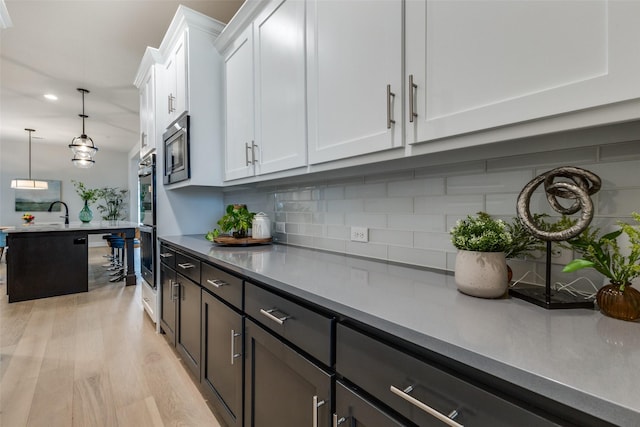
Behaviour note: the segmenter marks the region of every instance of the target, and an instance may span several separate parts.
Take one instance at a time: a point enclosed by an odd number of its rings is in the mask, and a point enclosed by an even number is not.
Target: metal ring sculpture
[[[590,197],[601,189],[601,179],[592,172],[576,167],[567,166],[554,169],[538,176],[529,182],[520,192],[517,202],[517,213],[524,224],[536,238],[547,241],[564,241],[576,236],[582,232],[590,223],[593,217],[593,204]],[[529,206],[532,194],[543,182],[547,199],[552,208],[558,213],[570,215],[582,210],[579,220],[572,226],[564,230],[556,231],[547,231],[538,229],[532,218]],[[559,203],[558,198],[573,199],[573,203],[570,207],[566,208]],[[562,181],[554,182],[555,177],[566,178],[572,182]]]

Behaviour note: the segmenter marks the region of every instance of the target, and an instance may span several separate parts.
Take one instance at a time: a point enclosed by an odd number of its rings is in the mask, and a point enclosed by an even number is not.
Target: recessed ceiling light
[[[49,100],[56,101],[54,100],[58,100],[58,97],[56,95],[52,94],[45,94],[44,97]]]

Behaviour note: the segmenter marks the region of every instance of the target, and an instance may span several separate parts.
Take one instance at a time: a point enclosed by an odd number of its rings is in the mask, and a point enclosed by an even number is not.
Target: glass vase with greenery
[[[100,213],[103,220],[112,221],[122,220],[126,219],[127,211],[126,212],[128,190],[124,189],[106,187],[98,190],[98,197],[101,201],[97,208]]]

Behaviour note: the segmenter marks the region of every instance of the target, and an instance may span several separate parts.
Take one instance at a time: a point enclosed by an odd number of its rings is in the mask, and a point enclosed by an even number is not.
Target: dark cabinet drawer
[[[363,426],[396,427],[416,427],[412,424],[408,423],[399,420],[391,415],[387,414],[384,410],[367,400],[346,385],[339,381],[336,381],[336,410],[333,415],[334,421],[334,426]]]
[[[162,263],[170,267],[175,269],[176,256],[175,250],[164,244],[161,244],[160,251],[159,255]]]
[[[195,283],[200,284],[201,263],[198,259],[185,254],[180,252],[175,252],[175,270],[179,273],[195,282]]]
[[[336,371],[361,388],[420,426],[446,426],[438,417],[448,418],[457,423],[466,427],[478,426],[509,427],[515,425],[537,427],[558,425],[552,421],[461,379],[442,370],[358,331],[339,324],[337,328],[336,361]]]
[[[248,282],[245,282],[245,312],[259,323],[278,334],[329,367],[332,365],[332,334],[334,318],[328,317]]]
[[[240,310],[242,310],[242,279],[237,277],[211,265],[206,263],[202,263],[201,280],[201,285],[211,292]]]

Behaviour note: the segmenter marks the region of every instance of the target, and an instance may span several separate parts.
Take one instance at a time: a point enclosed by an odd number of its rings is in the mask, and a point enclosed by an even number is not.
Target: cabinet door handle
[[[319,400],[317,395],[314,395],[312,401],[313,401],[312,414],[312,426],[314,427],[318,427],[318,408],[326,403],[325,402],[324,400]]]
[[[253,140],[251,143],[251,144],[252,162],[250,163],[254,164],[256,163],[256,159],[255,150],[258,146]]]
[[[178,282],[174,282],[170,280],[170,283],[172,287],[172,291],[171,300],[176,300],[179,298],[178,294],[179,294],[179,289],[180,285]],[[176,288],[178,291],[178,292],[176,292]]]
[[[418,408],[451,427],[463,427],[463,425],[458,423],[452,419],[458,415],[457,411],[452,411],[450,415],[446,416],[417,399],[408,394],[413,390],[413,386],[410,386],[403,390],[402,390],[392,385],[390,387],[390,391]]]
[[[175,98],[172,94],[169,94],[168,97],[168,113],[171,113],[175,111],[174,103],[172,102],[176,99]]]
[[[248,143],[246,141],[245,143],[245,158],[246,166],[249,166],[251,163],[249,159],[249,152],[250,148]]]
[[[188,263],[182,263],[177,265],[183,269],[187,269],[194,268],[195,266],[194,264]]]
[[[160,256],[162,258],[168,258],[174,256],[170,253],[161,253]]]
[[[333,415],[333,420],[332,427],[337,427],[341,424],[347,420],[345,419],[347,418],[343,417],[338,418],[338,416],[335,412]]]
[[[219,288],[225,285],[227,285],[229,284],[225,282],[220,280],[214,279],[215,280],[207,279],[206,282],[217,288]]]
[[[282,317],[278,318],[272,314],[273,312],[278,311],[276,308],[275,308],[268,310],[260,309],[260,313],[280,325],[283,325],[286,320],[290,318],[290,316],[286,315]]]
[[[395,124],[395,120],[392,117],[392,99],[395,99],[395,93],[391,92],[391,86],[389,83],[387,86],[387,129],[391,129],[391,124]]]
[[[414,83],[413,78],[414,78],[413,74],[409,74],[409,122],[413,122],[415,117],[419,116],[418,115],[415,111],[414,102],[415,102],[414,98],[415,90],[416,90],[418,86]]]
[[[231,365],[234,365],[234,362],[235,358],[241,357],[243,355],[240,353],[236,353],[235,350],[235,338],[236,338],[242,335],[241,334],[235,332],[232,328],[231,333]]]

